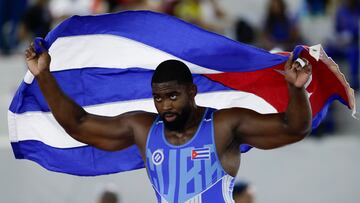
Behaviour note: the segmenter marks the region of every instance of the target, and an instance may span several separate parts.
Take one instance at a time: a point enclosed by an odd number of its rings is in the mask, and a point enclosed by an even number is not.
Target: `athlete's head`
[[[102,195],[101,194],[99,201],[97,202],[102,203],[118,203],[119,201],[119,199],[116,193],[111,191],[104,191]]]
[[[151,82],[153,95],[155,106],[159,114],[163,120],[166,128],[173,130],[177,130],[183,128],[190,114],[192,107],[195,107],[195,101],[194,99],[197,92],[197,87],[194,85],[191,73],[189,69],[183,62],[176,60],[168,60],[159,64],[154,73]]]
[[[233,198],[235,203],[253,203],[255,198],[254,197],[254,193],[252,188],[248,183],[244,182],[239,182],[234,185],[233,192]]]

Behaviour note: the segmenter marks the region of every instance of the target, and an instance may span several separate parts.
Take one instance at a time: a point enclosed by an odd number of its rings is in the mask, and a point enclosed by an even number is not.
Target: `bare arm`
[[[245,143],[258,148],[265,149],[270,149],[275,148],[301,140],[311,132],[311,110],[306,92],[304,86],[311,74],[311,66],[307,65],[302,69],[298,63],[292,63],[292,56],[285,66],[285,77],[288,83],[288,88],[290,100],[286,112],[273,114],[261,114],[251,110],[239,108],[225,109],[221,114],[231,120],[230,125],[232,133],[239,142],[240,143]]]
[[[135,134],[134,127],[140,125],[151,125],[154,115],[146,112],[135,112],[127,113],[114,117],[99,116],[87,113],[82,107],[77,104],[66,95],[64,93],[58,85],[55,79],[50,72],[49,67],[51,58],[47,52],[37,55],[34,51],[33,45],[26,50],[26,60],[29,69],[35,77],[39,85],[41,90],[47,101],[52,113],[55,118],[64,129],[69,134],[75,139],[81,142],[106,150],[117,150],[125,148],[135,143]]]

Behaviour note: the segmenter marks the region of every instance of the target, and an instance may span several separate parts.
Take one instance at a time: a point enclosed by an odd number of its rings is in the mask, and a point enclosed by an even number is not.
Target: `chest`
[[[196,133],[196,129],[195,127],[187,130],[185,131],[187,132],[180,133],[172,132],[168,132],[164,131],[164,139],[166,139],[166,141],[172,145],[178,146],[183,145],[190,141],[194,136]]]

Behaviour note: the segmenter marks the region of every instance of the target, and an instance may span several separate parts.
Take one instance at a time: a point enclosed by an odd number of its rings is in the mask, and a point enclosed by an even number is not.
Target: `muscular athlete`
[[[36,79],[43,93],[55,118],[68,134],[78,141],[104,150],[113,151],[124,149],[134,144],[139,148],[159,202],[233,202],[231,195],[234,178],[238,171],[240,163],[240,144],[246,144],[261,149],[272,149],[302,140],[311,130],[311,110],[304,86],[311,74],[311,65],[306,63],[305,67],[294,61],[291,54],[285,65],[285,78],[288,84],[289,104],[285,113],[261,114],[249,109],[239,108],[231,108],[216,110],[196,105],[195,100],[197,88],[193,82],[191,74],[186,65],[179,61],[171,60],[163,62],[156,68],[151,84],[154,102],[158,114],[141,111],[130,112],[112,117],[101,116],[88,113],[66,95],[59,87],[49,68],[51,58],[47,51],[37,55],[32,44],[26,51],[26,61],[29,69]]]

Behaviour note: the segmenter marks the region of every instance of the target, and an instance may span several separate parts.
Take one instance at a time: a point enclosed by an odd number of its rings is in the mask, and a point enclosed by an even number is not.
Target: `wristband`
[[[306,64],[305,61],[300,58],[298,58],[294,61],[297,62],[298,62],[302,68],[304,68]]]

